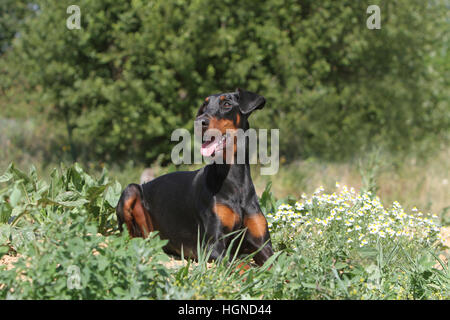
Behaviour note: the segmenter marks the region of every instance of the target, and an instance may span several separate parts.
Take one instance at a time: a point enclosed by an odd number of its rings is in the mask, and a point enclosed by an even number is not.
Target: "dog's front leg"
[[[270,238],[270,236],[266,219],[262,213],[253,213],[251,214],[247,214],[244,219],[244,225],[247,229],[244,241],[244,250],[250,253],[257,251],[259,251],[255,254],[254,259],[255,263],[261,266],[265,263],[265,261],[269,258],[274,254]]]

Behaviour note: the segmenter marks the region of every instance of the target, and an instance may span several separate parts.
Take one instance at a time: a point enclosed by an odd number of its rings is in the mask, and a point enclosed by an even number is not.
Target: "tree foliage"
[[[51,112],[54,118],[65,123],[73,152],[108,160],[133,159],[139,161],[151,161],[161,154],[170,157],[170,133],[177,128],[192,129],[196,110],[205,96],[212,93],[232,91],[238,86],[263,94],[268,102],[264,110],[254,114],[252,124],[260,127],[280,128],[281,153],[289,159],[311,156],[343,159],[369,145],[380,144],[392,150],[406,150],[425,137],[441,134],[450,125],[448,97],[442,94],[448,87],[448,68],[438,69],[429,66],[434,55],[441,66],[448,65],[448,38],[449,22],[445,20],[445,9],[440,1],[323,1],[301,0],[242,1],[172,0],[148,1],[81,0],[76,3],[81,9],[81,30],[66,29],[67,8],[73,1],[35,0],[37,10],[28,10],[28,15],[19,26],[20,36],[15,39],[9,59],[37,95],[39,104]],[[378,4],[381,9],[381,30],[369,30],[366,26],[368,4]]]

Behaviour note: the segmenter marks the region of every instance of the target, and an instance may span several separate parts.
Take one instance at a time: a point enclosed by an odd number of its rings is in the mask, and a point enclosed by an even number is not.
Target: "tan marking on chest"
[[[253,214],[245,217],[244,220],[244,226],[248,228],[248,230],[253,237],[260,238],[264,236],[266,234],[267,230],[267,223],[265,217],[260,213],[256,213],[258,214]]]
[[[220,204],[216,204],[214,207],[214,211],[218,217],[222,224],[224,226],[230,231],[232,231],[234,227],[239,221],[239,215],[226,205]]]

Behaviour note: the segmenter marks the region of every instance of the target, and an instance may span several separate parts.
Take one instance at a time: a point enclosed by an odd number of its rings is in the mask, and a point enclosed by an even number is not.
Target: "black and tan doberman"
[[[273,253],[267,222],[261,211],[250,173],[248,149],[243,163],[239,164],[235,160],[237,148],[236,136],[228,134],[241,129],[245,132],[249,127],[248,118],[253,111],[264,108],[265,100],[263,96],[237,88],[236,92],[216,94],[207,97],[198,111],[196,121],[201,122],[203,135],[208,130],[218,130],[221,136],[202,143],[201,152],[204,156],[217,158],[225,161],[215,161],[199,170],[175,172],[161,176],[141,185],[135,184],[128,185],[121,196],[116,209],[120,230],[125,222],[131,237],[146,237],[149,232],[157,230],[162,239],[169,239],[164,249],[167,253],[180,255],[182,247],[184,256],[197,258],[197,239],[206,239],[211,249],[211,259],[219,259],[223,257],[230,243],[231,237],[224,237],[227,233],[246,228],[244,238],[238,254],[248,254],[259,250],[254,257],[256,264],[262,265]],[[233,155],[227,154],[226,150],[232,150]]]

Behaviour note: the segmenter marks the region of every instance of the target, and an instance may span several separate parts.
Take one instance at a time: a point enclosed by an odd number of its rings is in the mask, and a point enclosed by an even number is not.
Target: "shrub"
[[[38,179],[34,166],[31,167],[28,175],[11,164],[6,171],[0,178],[0,183],[8,183],[8,187],[0,190],[0,223],[8,222],[13,226],[20,224],[20,220],[24,218],[29,221],[52,222],[52,213],[62,213],[68,211],[76,212],[81,215],[85,215],[90,222],[96,222],[100,233],[105,233],[112,230],[116,225],[115,207],[121,192],[121,185],[117,182],[110,182],[105,169],[97,180],[86,173],[76,162],[75,164],[67,168],[63,167],[61,171],[55,168],[50,175],[50,183]]]
[[[444,41],[448,26],[445,4],[441,1],[412,0],[380,3],[383,24],[381,30],[366,29],[367,3],[359,1],[298,1],[294,0],[250,1],[140,1],[82,0],[77,2],[82,13],[81,30],[67,30],[64,26],[70,1],[34,0],[34,10],[22,10],[24,1],[7,2],[6,14],[0,14],[7,23],[13,17],[22,23],[6,24],[8,36],[20,33],[11,43],[4,58],[5,83],[25,84],[24,95],[66,127],[71,152],[74,158],[78,155],[116,161],[132,158],[147,163],[162,154],[167,162],[170,157],[169,134],[176,128],[192,128],[195,112],[206,95],[242,87],[264,94],[268,102],[264,112],[255,113],[254,124],[267,128],[281,128],[280,151],[289,159],[310,156],[319,156],[334,159],[347,159],[368,144],[383,144],[392,151],[407,150],[423,139],[440,137],[449,127],[448,106],[448,80],[447,52]]]
[[[155,234],[144,240],[140,238],[130,239],[126,232],[120,236],[106,237],[98,234],[96,225],[88,221],[87,217],[74,212],[66,212],[60,215],[55,215],[52,223],[41,225],[34,232],[33,240],[24,242],[20,248],[21,256],[11,270],[0,272],[0,297],[10,299],[127,299],[158,298],[162,296],[169,278],[166,269],[161,262],[168,260],[161,247],[167,242],[161,240]]]

